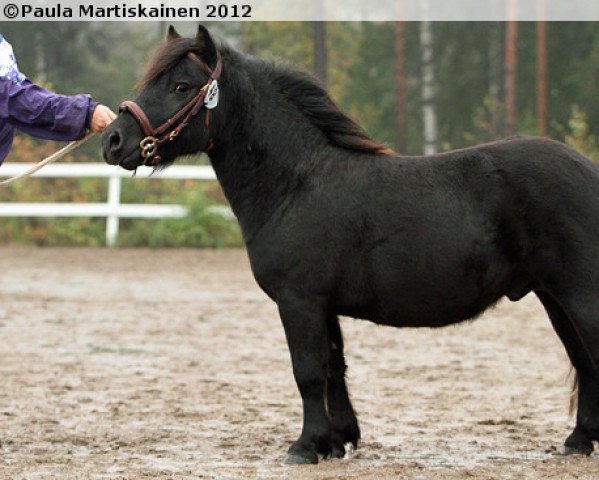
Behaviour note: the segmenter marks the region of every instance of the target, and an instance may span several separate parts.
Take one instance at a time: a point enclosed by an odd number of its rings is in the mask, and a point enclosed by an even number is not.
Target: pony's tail
[[[576,413],[578,405],[579,376],[574,367],[575,366],[571,366],[570,372],[568,376],[572,381],[569,405],[569,415],[572,416]]]

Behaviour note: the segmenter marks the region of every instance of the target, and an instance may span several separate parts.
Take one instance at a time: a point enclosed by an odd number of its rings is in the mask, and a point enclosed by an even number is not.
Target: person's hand
[[[96,133],[100,133],[116,118],[116,114],[109,108],[104,105],[100,104],[94,109],[92,116],[90,127],[92,131]]]

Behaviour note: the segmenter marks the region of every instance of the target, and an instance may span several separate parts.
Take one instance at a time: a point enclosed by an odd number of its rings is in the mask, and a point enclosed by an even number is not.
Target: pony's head
[[[214,133],[212,110],[224,110],[219,94],[219,80],[222,66],[219,52],[208,30],[200,25],[195,38],[182,38],[171,25],[166,41],[160,46],[138,84],[141,91],[135,102],[125,102],[121,105],[119,117],[104,131],[102,138],[103,155],[107,163],[121,166],[132,171],[142,164],[157,166],[171,163],[177,156],[209,150]]]

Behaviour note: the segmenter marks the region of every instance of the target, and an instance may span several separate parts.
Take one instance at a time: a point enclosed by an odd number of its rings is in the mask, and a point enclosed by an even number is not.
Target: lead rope
[[[17,181],[31,176],[45,166],[63,157],[73,150],[77,148],[91,138],[95,134],[92,132],[88,132],[83,138],[71,142],[53,154],[47,157],[26,171],[16,175],[4,181],[0,182],[0,187],[6,187]]]

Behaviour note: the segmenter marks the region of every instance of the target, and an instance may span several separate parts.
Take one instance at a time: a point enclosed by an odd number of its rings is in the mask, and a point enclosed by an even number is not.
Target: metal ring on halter
[[[145,159],[151,158],[156,154],[158,147],[158,140],[152,136],[148,136],[141,140],[139,144],[141,151],[141,156]]]

